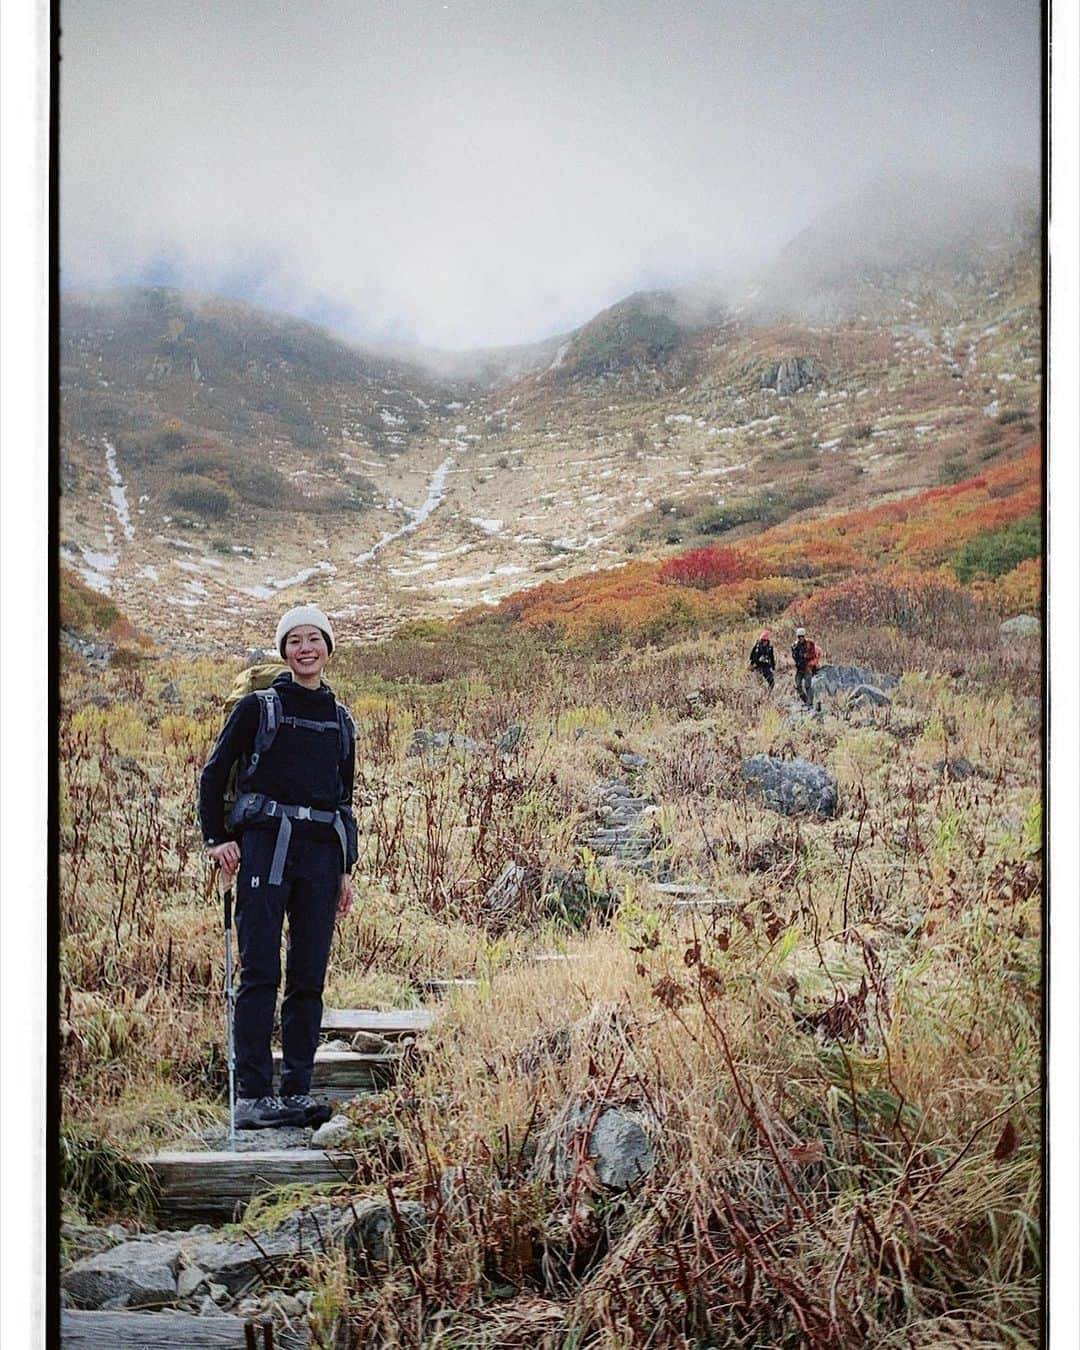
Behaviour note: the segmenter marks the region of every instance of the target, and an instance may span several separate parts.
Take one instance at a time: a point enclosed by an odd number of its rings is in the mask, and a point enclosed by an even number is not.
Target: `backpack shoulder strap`
[[[272,687],[253,691],[259,702],[259,724],[254,741],[252,753],[248,762],[246,773],[250,775],[257,766],[260,758],[272,745],[282,720],[280,694]]]
[[[349,753],[350,745],[355,745],[355,724],[347,708],[340,702],[336,702],[336,709],[340,740],[340,759],[345,760]]]

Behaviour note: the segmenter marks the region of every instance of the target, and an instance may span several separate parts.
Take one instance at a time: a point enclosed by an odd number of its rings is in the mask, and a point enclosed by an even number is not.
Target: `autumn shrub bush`
[[[736,549],[710,546],[683,554],[664,563],[660,568],[658,574],[660,580],[675,585],[692,587],[702,590],[740,580],[751,574],[752,569],[747,559]]]
[[[187,474],[176,479],[166,495],[170,504],[183,510],[190,511],[207,518],[219,518],[225,516],[235,504],[235,494],[209,478],[199,474]]]
[[[790,614],[796,622],[817,627],[831,623],[860,623],[892,626],[907,634],[933,634],[960,629],[974,622],[978,612],[977,602],[947,575],[914,572],[898,568],[887,568],[875,573],[863,574],[822,590],[791,607]]]
[[[1032,514],[968,540],[953,557],[952,565],[958,579],[965,584],[978,574],[995,578],[1013,570],[1022,562],[1035,557],[1042,552],[1042,523],[1040,515]]]

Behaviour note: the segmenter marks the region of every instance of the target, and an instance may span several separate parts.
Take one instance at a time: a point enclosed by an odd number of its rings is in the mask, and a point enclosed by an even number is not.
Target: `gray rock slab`
[[[178,1244],[172,1241],[136,1241],[127,1242],[79,1261],[64,1274],[60,1283],[76,1306],[85,1309],[99,1309],[108,1302],[114,1307],[149,1308],[162,1307],[176,1300],[177,1294],[177,1275],[180,1265],[181,1252]]]

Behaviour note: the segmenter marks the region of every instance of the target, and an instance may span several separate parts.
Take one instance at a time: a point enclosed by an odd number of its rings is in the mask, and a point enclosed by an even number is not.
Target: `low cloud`
[[[904,7],[867,0],[727,0],[724,5],[565,0],[276,4],[263,0],[148,5],[142,0],[67,0],[62,15],[60,207],[62,284],[92,286],[152,280],[230,294],[321,320],[359,338],[459,347],[527,341],[570,328],[632,289],[710,278],[726,281],[754,268],[818,214],[897,158],[947,174],[1000,161],[1036,168],[1040,141],[1039,7],[1034,1],[912,0]]]

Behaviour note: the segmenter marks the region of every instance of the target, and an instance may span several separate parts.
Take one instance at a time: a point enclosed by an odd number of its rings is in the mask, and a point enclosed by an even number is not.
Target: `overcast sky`
[[[1041,37],[1038,0],[424,0],[63,0],[61,50],[60,220],[62,285],[84,287],[150,281],[233,295],[316,319],[357,337],[460,347],[526,341],[568,329],[632,290],[746,269],[884,166],[910,161],[950,172],[1000,163],[1039,167]]]

